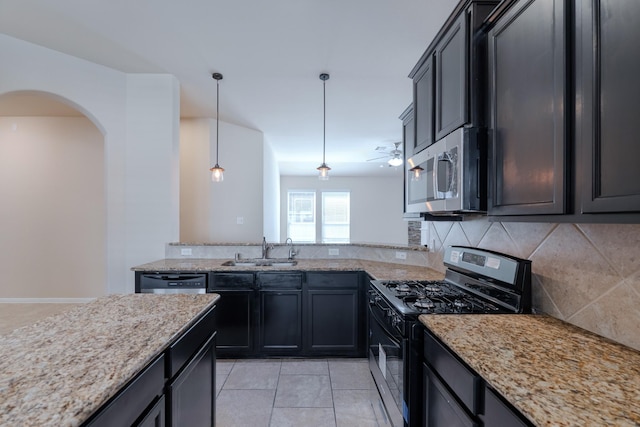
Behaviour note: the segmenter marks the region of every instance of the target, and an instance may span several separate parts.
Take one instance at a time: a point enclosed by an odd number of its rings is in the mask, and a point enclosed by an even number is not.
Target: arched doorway
[[[77,108],[67,101],[49,93],[22,91],[0,95],[0,237],[0,269],[3,273],[0,299],[39,299],[72,300],[96,297],[106,293],[106,213],[104,136],[97,126]]]

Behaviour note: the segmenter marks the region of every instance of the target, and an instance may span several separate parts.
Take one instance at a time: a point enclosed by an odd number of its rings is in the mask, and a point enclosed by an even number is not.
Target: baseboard
[[[0,303],[20,303],[24,304],[41,303],[84,303],[91,302],[97,298],[0,298]]]

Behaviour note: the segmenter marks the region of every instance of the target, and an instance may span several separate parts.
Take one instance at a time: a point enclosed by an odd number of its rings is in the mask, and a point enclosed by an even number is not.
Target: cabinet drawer
[[[326,288],[357,289],[359,281],[358,282],[359,272],[317,272],[319,273],[308,272],[306,276],[307,284],[309,288]]]
[[[162,355],[156,359],[127,385],[104,407],[97,416],[86,423],[82,426],[98,427],[105,426],[103,427],[132,425],[151,404],[155,402],[157,397],[162,395],[164,384],[164,356]],[[142,413],[140,409],[145,409]]]
[[[202,345],[216,330],[215,317],[215,306],[206,313],[194,324],[175,342],[169,347],[166,353],[167,357],[167,378],[173,378]]]
[[[461,402],[476,416],[479,411],[479,395],[480,377],[468,368],[434,337],[429,333],[425,331],[424,336],[424,356],[426,361],[456,395]]]
[[[209,290],[224,289],[254,289],[254,273],[211,273],[209,283]]]
[[[257,276],[256,282],[259,289],[302,289],[302,273],[266,272],[268,273],[258,273]]]

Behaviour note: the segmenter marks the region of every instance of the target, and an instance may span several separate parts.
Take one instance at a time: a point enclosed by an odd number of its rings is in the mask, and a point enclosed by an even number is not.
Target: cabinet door
[[[635,125],[640,107],[640,58],[637,54],[640,37],[640,2],[633,0],[586,0],[576,2],[577,52],[577,83],[576,90],[577,99],[582,101],[582,109],[578,111],[576,127],[578,148],[582,151],[581,173],[582,195],[582,213],[610,212],[640,212],[640,170],[637,165],[640,154],[640,145],[637,141]]]
[[[433,56],[428,56],[424,63],[417,72],[413,81],[414,91],[414,109],[415,143],[410,150],[413,155],[417,153],[435,142],[434,137],[434,75]]]
[[[183,426],[198,427],[213,427],[215,423],[214,419],[215,407],[215,332],[204,344],[178,375],[167,387],[169,414],[169,427],[179,427]]]
[[[259,351],[266,353],[289,354],[300,352],[302,348],[302,290],[262,290],[259,292],[260,298]]]
[[[411,105],[406,109],[400,117],[402,121],[403,149],[404,161],[408,158],[413,154],[413,150],[415,146],[415,124],[413,112],[413,106]]]
[[[489,215],[563,214],[566,210],[566,155],[565,86],[566,70],[565,19],[564,0],[522,0],[515,3],[497,22],[488,35],[490,117],[490,186]]]
[[[430,368],[427,364],[423,364],[423,392],[424,396],[423,415],[423,425],[429,427],[478,427],[479,423],[458,403],[457,399],[453,396],[448,388]]]
[[[307,325],[305,337],[308,341],[308,352],[315,354],[345,355],[357,353],[359,349],[359,317],[358,290],[341,290],[335,289],[333,290],[309,290],[307,294]]]
[[[485,387],[485,409],[483,419],[485,426],[523,427],[531,426],[532,424],[525,420],[518,412],[505,402],[489,387]]]
[[[468,55],[467,38],[467,14],[463,12],[450,28],[436,47],[435,56],[436,71],[435,75],[436,89],[435,120],[435,141],[439,140],[468,121],[467,97],[468,93],[467,80],[468,71],[467,62]]]
[[[229,356],[251,354],[254,350],[254,335],[255,303],[256,295],[254,290],[215,290],[221,297],[217,305],[218,314],[217,321],[217,329],[218,333],[217,342],[217,350],[220,355]]]
[[[165,397],[161,396],[157,401],[153,407],[150,410],[143,418],[140,422],[136,423],[136,427],[163,427],[166,425],[165,418]]]

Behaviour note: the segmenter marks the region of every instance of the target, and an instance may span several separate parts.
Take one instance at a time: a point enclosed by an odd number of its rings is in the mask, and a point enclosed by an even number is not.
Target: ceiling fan
[[[390,167],[396,167],[402,165],[403,161],[402,154],[402,150],[399,149],[401,142],[395,142],[394,145],[395,147],[389,151],[389,147],[381,146],[376,147],[375,151],[385,155],[366,160],[369,161],[373,161],[388,158],[387,162]]]

